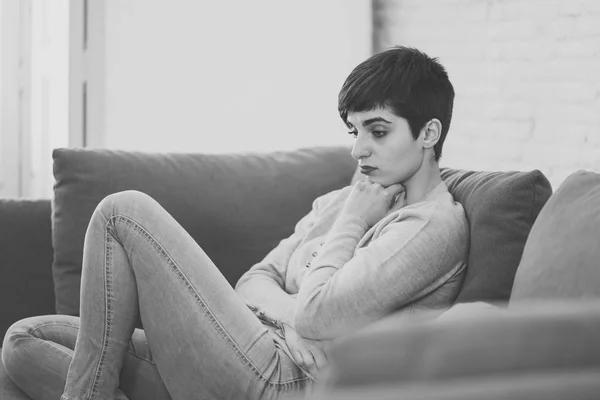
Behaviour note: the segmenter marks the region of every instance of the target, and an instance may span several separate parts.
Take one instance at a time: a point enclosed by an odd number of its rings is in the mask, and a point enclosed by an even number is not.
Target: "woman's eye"
[[[356,138],[358,133],[356,132],[358,131],[349,131],[348,134],[354,137],[355,138]]]
[[[387,132],[385,131],[372,131],[373,136],[378,137],[376,138],[380,138],[386,135]]]

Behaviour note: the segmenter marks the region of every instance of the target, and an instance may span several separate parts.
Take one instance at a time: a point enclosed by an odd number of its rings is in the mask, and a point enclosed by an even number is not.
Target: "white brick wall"
[[[521,170],[540,169],[547,176],[555,190],[569,174],[579,169],[600,171],[600,0],[383,0],[383,48],[393,45],[414,46],[439,59],[446,66],[457,93],[452,124],[441,165],[458,168],[494,170]]]

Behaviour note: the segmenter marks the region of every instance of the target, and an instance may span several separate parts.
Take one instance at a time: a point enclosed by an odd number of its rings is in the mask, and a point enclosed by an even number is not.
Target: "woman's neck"
[[[406,204],[408,205],[413,204],[421,200],[430,192],[442,182],[438,162],[432,162],[430,163],[424,163],[414,175],[406,181],[403,184],[406,190]]]

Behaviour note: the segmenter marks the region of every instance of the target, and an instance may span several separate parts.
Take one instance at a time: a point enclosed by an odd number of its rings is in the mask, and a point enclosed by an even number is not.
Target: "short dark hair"
[[[450,126],[455,92],[445,69],[437,60],[414,48],[398,46],[372,56],[357,66],[346,79],[339,94],[338,109],[342,120],[347,124],[348,113],[366,111],[381,107],[390,109],[398,116],[407,119],[414,139],[416,140],[422,127],[431,119],[436,118],[440,120],[442,127],[439,140],[434,147],[435,161],[440,158],[444,141]]]

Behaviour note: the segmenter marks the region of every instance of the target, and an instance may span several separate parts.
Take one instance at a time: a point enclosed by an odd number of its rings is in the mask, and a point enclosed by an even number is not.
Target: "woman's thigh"
[[[194,240],[156,201],[140,192],[128,191],[109,196],[99,205],[98,210],[106,220],[105,229],[111,230],[119,245],[113,243],[108,247],[112,264],[128,263],[135,276],[141,318],[148,341],[161,376],[174,399],[207,398],[258,398],[278,397],[284,392],[302,390],[309,382],[305,375],[277,346],[268,330],[248,308],[207,255]],[[100,237],[107,235],[100,231]]]
[[[23,319],[12,325],[6,333],[2,350],[2,360],[11,379],[34,400],[58,399],[63,392],[68,369],[71,361],[79,327],[79,318],[65,315],[48,315]],[[153,360],[143,331],[138,329],[132,335],[121,376],[121,388],[131,400],[154,399],[159,400],[170,399]]]

